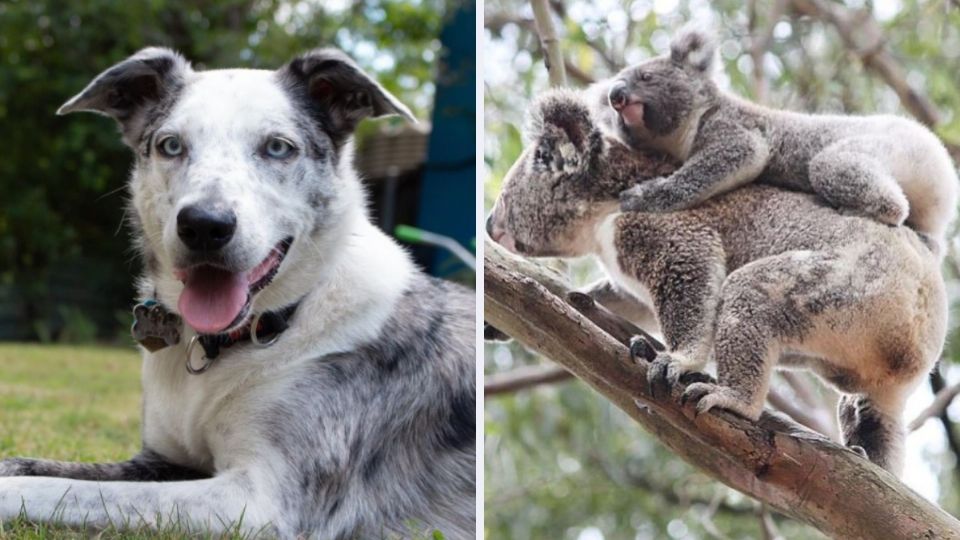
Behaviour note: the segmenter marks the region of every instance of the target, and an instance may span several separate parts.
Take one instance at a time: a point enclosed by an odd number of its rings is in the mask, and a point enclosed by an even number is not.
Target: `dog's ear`
[[[151,47],[144,49],[100,74],[82,91],[59,108],[56,114],[61,115],[79,111],[95,112],[113,118],[119,123],[126,142],[132,146],[139,137],[144,124],[145,112],[182,88],[186,77],[192,70],[188,62],[175,52],[168,49]]]
[[[336,139],[344,139],[352,134],[357,124],[364,118],[399,115],[416,124],[416,120],[409,109],[360,68],[353,60],[340,50],[327,48],[314,50],[296,58],[277,72],[285,85],[300,90],[311,103],[319,107],[319,112],[331,135]]]

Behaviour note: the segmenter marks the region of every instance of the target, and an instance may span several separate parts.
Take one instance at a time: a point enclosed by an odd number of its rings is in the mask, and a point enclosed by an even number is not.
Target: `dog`
[[[103,72],[57,112],[91,111],[114,118],[136,158],[129,184],[131,220],[144,265],[133,334],[143,347],[143,450],[127,462],[107,464],[66,463],[29,459],[0,460],[0,523],[24,514],[28,520],[86,527],[159,527],[172,521],[189,530],[217,534],[232,530],[275,537],[347,538],[424,537],[438,530],[448,539],[475,537],[475,296],[471,290],[421,274],[401,247],[369,222],[362,188],[352,166],[352,133],[363,118],[396,115],[415,121],[409,110],[338,49],[320,49],[301,55],[276,71],[240,69],[197,71],[179,54],[166,48],[147,48]]]

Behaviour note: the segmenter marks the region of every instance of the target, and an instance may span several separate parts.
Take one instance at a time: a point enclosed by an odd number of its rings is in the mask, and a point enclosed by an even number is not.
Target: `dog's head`
[[[177,306],[188,323],[200,333],[223,332],[244,324],[252,310],[271,310],[289,304],[307,292],[326,264],[349,239],[351,228],[365,216],[363,191],[352,171],[352,133],[363,118],[399,114],[413,121],[411,112],[339,50],[319,49],[297,57],[279,70],[228,70],[194,71],[186,60],[169,49],[147,48],[100,74],[79,94],[63,105],[58,112],[90,111],[110,116],[118,122],[124,142],[135,151],[136,160],[130,188],[133,211],[150,281]]]

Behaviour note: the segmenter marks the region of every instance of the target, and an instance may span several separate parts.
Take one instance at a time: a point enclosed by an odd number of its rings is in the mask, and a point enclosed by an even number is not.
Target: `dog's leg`
[[[38,476],[67,478],[79,480],[110,481],[174,481],[200,479],[210,476],[201,472],[170,463],[153,452],[145,451],[127,461],[114,463],[84,463],[18,458],[0,460],[0,477],[15,476]]]
[[[162,526],[166,522],[187,530],[208,532],[215,535],[234,530],[279,534],[282,526],[278,521],[277,497],[271,493],[265,493],[264,486],[274,485],[266,477],[253,478],[249,471],[233,471],[207,479],[177,482],[102,482],[43,477],[0,477],[0,522],[10,521],[23,514],[29,521],[55,523],[68,526],[98,529],[112,526],[121,529]]]

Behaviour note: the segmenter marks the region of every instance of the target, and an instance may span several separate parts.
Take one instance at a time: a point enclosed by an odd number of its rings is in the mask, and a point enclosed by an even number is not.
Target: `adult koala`
[[[844,393],[838,408],[845,444],[862,448],[871,460],[898,475],[902,468],[905,430],[901,415],[908,395],[921,383],[941,353],[946,331],[947,303],[937,257],[929,243],[909,227],[888,227],[868,218],[841,215],[814,196],[755,184],[716,197],[692,209],[670,213],[620,213],[617,197],[625,187],[670,173],[674,165],[654,156],[641,154],[601,134],[581,93],[555,91],[544,96],[534,105],[528,135],[531,143],[509,172],[486,228],[493,239],[511,251],[527,256],[597,256],[615,282],[654,308],[669,351],[660,354],[649,371],[652,382],[674,384],[684,372],[702,368],[712,354],[717,363],[718,383],[698,382],[688,385],[683,398],[695,401],[701,413],[719,406],[755,420],[760,416],[774,366],[808,367]]]

